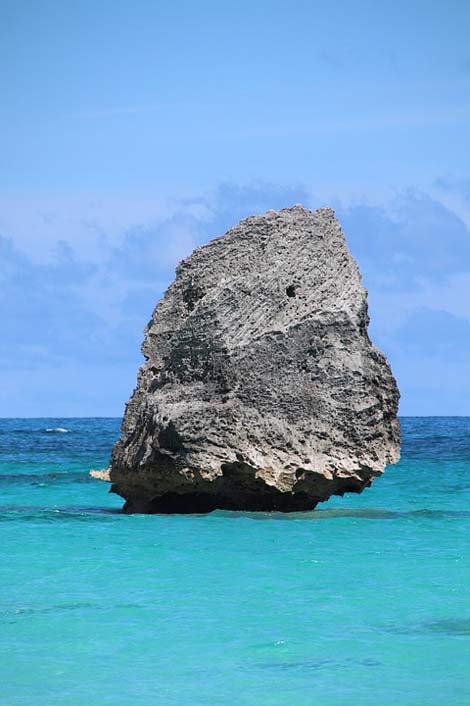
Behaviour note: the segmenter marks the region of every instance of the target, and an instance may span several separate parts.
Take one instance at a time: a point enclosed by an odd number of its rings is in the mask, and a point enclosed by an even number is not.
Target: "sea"
[[[119,435],[120,419],[0,419],[1,552],[0,573],[0,706],[466,706],[470,705],[470,417],[401,418],[403,434],[402,460],[361,494],[332,499],[311,512],[294,514],[219,512],[201,515],[121,515],[122,499],[109,493],[109,484],[89,478],[89,469],[107,467],[112,446]]]

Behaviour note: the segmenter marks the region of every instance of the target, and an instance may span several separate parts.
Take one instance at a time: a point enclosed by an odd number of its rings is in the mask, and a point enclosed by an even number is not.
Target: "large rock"
[[[298,206],[247,218],[224,235],[197,249],[177,267],[176,278],[158,305],[146,330],[142,351],[147,360],[139,371],[137,388],[128,403],[122,427],[123,434],[113,450],[110,472],[112,490],[126,499],[125,512],[203,512],[218,508],[242,510],[308,510],[333,495],[360,491],[399,458],[400,434],[397,412],[399,393],[386,358],[368,338],[367,294],[332,208],[310,211]]]

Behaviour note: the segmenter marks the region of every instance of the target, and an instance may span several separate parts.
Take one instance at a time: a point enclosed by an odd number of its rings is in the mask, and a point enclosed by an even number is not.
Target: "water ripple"
[[[12,484],[41,486],[62,483],[68,484],[71,483],[92,483],[96,482],[90,476],[88,472],[83,471],[81,472],[60,472],[38,473],[4,473],[0,474],[0,485],[12,485]]]
[[[27,521],[60,522],[64,520],[91,521],[96,521],[96,517],[99,516],[103,519],[113,520],[111,519],[130,517],[123,514],[120,509],[97,507],[85,507],[81,506],[75,507],[52,508],[48,507],[24,506],[14,505],[16,506],[0,506],[0,522],[19,521]]]
[[[386,631],[397,634],[408,635],[423,634],[427,633],[451,636],[463,636],[470,637],[470,618],[446,618],[423,622],[399,625],[393,625],[386,627]]]
[[[206,514],[198,513],[187,515],[176,515],[182,518],[191,518],[248,519],[259,521],[308,521],[350,519],[379,520],[424,519],[459,519],[470,518],[470,510],[443,510],[423,509],[407,511],[396,511],[370,508],[368,509],[329,509],[300,513],[280,513],[221,511],[214,511]],[[139,514],[129,515],[123,514],[121,509],[85,506],[45,507],[18,505],[0,506],[0,521],[23,520],[29,520],[34,519],[48,521],[60,521],[66,519],[77,519],[83,521],[93,519],[96,515],[128,517],[143,517]],[[162,515],[143,515],[148,518],[168,517],[168,514]]]

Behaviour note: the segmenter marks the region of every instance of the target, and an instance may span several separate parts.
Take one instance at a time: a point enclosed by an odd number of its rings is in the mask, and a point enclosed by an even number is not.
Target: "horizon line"
[[[123,415],[116,416],[112,415],[84,416],[12,416],[12,417],[0,415],[0,421],[5,420],[12,420],[19,419],[17,420],[52,419],[123,419]],[[470,414],[412,414],[402,415],[397,415],[399,419],[416,418],[470,418]]]

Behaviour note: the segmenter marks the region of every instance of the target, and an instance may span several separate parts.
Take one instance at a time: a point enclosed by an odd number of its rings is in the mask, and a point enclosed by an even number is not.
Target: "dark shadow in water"
[[[289,661],[275,662],[277,661],[258,663],[254,665],[260,669],[278,671],[313,671],[320,670],[324,668],[338,667],[343,668],[351,664],[369,667],[378,667],[384,664],[376,659],[363,659],[357,660],[348,658],[343,660],[324,659],[318,660],[309,660]]]
[[[407,519],[461,519],[470,517],[470,510],[436,510],[424,509],[405,511],[397,511],[381,509],[336,509],[332,508],[307,512],[288,513],[274,512],[245,512],[217,510],[207,514],[173,515],[179,517],[204,518],[249,519],[260,521],[311,521],[341,519],[386,520]],[[31,520],[58,521],[72,519],[83,521],[95,521],[97,516],[110,519],[117,518],[131,518],[172,517],[168,514],[160,515],[124,514],[120,508],[109,508],[86,506],[45,507],[14,505],[0,506],[0,522],[5,521]]]
[[[372,520],[390,520],[408,518],[430,518],[434,519],[453,518],[461,518],[470,517],[470,510],[455,511],[451,510],[436,510],[424,509],[405,511],[397,511],[382,509],[373,509],[369,508],[359,509],[342,509],[330,508],[332,509],[317,510],[301,513],[260,513],[217,511],[211,514],[214,516],[232,518],[248,518],[256,520],[285,520],[289,521],[309,520],[342,519],[354,518]]]
[[[470,618],[446,618],[444,619],[406,625],[399,625],[387,627],[385,631],[399,634],[406,635],[427,634],[437,634],[456,637],[459,636],[470,637]]]
[[[470,636],[470,618],[464,618],[460,619],[443,619],[426,623],[423,626],[426,631],[427,632],[450,635],[461,635]]]
[[[148,605],[144,604],[128,603],[124,603],[105,605],[101,602],[94,603],[88,602],[80,602],[76,603],[64,604],[40,607],[13,607],[0,610],[0,623],[13,624],[21,620],[26,619],[32,616],[38,616],[54,614],[60,614],[65,612],[90,610],[103,612],[109,610],[147,609]]]
[[[256,668],[278,671],[289,671],[294,670],[309,671],[313,671],[321,669],[324,667],[329,667],[335,663],[335,661],[330,659],[324,659],[322,660],[312,660],[272,662],[264,662],[255,664]]]

